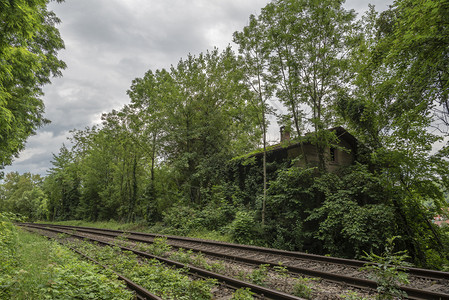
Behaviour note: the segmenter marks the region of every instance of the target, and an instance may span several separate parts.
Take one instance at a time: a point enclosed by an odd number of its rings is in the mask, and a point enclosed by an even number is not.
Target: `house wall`
[[[343,166],[347,166],[353,164],[355,157],[354,151],[349,143],[343,140],[338,143],[338,146],[346,150],[342,150],[335,147],[334,152],[335,161],[331,161],[330,149],[331,148],[327,147],[325,155],[326,155],[326,165],[328,170],[332,172]],[[315,146],[311,144],[304,144],[303,146],[304,152],[307,158],[308,163],[313,166],[313,165],[317,166],[319,161],[317,152]],[[293,159],[303,154],[300,146],[298,145],[297,147],[291,148],[287,150],[288,155],[287,155],[289,159]],[[301,159],[298,163],[298,165],[304,167],[305,165],[305,160]]]
[[[351,147],[346,141],[343,140],[338,143],[338,146],[343,148],[344,150],[339,149],[335,147],[335,160],[333,161],[330,160],[330,149],[327,149],[327,166],[328,170],[332,172],[343,166],[347,166],[353,164],[355,159],[355,154],[353,153],[354,151]]]

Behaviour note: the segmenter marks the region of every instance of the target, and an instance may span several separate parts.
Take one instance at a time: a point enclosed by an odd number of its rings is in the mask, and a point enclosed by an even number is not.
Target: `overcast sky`
[[[57,154],[63,143],[68,144],[69,129],[81,129],[99,123],[101,114],[121,107],[129,102],[126,92],[134,78],[143,76],[146,71],[167,68],[175,64],[189,53],[196,54],[216,47],[222,49],[232,42],[232,33],[241,30],[246,26],[250,14],[258,14],[261,8],[267,4],[270,0],[66,0],[59,4],[54,1],[50,4],[50,9],[54,11],[62,22],[58,27],[65,43],[65,50],[60,51],[59,57],[67,63],[67,69],[63,71],[63,77],[53,79],[52,84],[44,87],[46,112],[45,117],[51,120],[51,124],[39,129],[36,135],[29,138],[25,149],[11,166],[5,167],[5,172],[17,171],[21,173],[28,172],[44,175],[51,166],[52,153]],[[367,10],[369,2],[373,4],[380,12],[393,2],[388,0],[347,0],[344,6],[348,9],[353,9],[360,15]]]

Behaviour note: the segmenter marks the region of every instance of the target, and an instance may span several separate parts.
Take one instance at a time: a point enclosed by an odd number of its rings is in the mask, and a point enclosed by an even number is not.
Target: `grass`
[[[72,220],[68,221],[48,222],[41,222],[43,223],[60,225],[75,226],[79,226],[99,228],[117,230],[130,231],[134,231],[150,233],[173,235],[180,235],[179,232],[173,232],[169,229],[158,225],[151,227],[149,227],[143,223],[121,223],[113,220],[107,221],[91,222],[79,220]],[[192,231],[184,236],[195,238],[205,239],[226,242],[233,242],[231,236],[215,231],[200,230],[202,231]]]
[[[38,287],[43,286],[49,281],[51,276],[48,272],[43,272],[52,261],[51,254],[52,243],[42,237],[19,230],[18,233],[18,254],[19,270],[15,279],[14,290],[15,296],[19,299],[31,299],[38,298],[40,294],[36,294]]]
[[[71,299],[75,298],[82,299],[133,299],[133,294],[125,288],[124,283],[118,280],[116,276],[100,267],[89,263],[81,259],[71,251],[60,245],[47,239],[17,228],[16,248],[15,255],[9,259],[13,262],[14,268],[9,270],[9,274],[0,274],[3,280],[0,289],[0,299]],[[0,248],[0,252],[6,250]]]
[[[141,223],[122,223],[112,220],[109,221],[91,222],[79,220],[72,220],[68,221],[48,222],[43,222],[43,223],[60,225],[77,226],[91,227],[109,229],[116,230],[139,231],[148,231],[148,227]]]

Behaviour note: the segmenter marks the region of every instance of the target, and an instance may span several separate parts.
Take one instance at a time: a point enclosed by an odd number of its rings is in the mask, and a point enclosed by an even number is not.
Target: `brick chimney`
[[[285,126],[281,126],[280,129],[280,142],[287,141],[291,140],[290,139],[290,131],[286,130]]]

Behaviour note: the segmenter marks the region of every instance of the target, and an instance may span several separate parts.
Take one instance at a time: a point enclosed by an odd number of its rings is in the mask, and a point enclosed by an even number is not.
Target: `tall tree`
[[[149,155],[151,164],[150,169],[151,174],[150,183],[147,189],[148,201],[154,201],[156,197],[155,185],[155,174],[158,160],[162,160],[163,154],[161,150],[167,137],[168,133],[167,128],[169,119],[170,111],[173,106],[173,101],[176,101],[178,92],[175,81],[165,69],[155,71],[155,73],[150,70],[146,72],[143,78],[138,78],[134,79],[130,88],[127,92],[131,100],[130,108],[131,112],[128,116],[132,127],[137,129],[136,132],[139,136],[135,139],[139,146]]]
[[[380,179],[391,195],[389,204],[395,209],[396,219],[405,243],[416,263],[421,265],[432,264],[428,261],[431,256],[429,251],[440,251],[444,258],[443,242],[437,228],[429,222],[431,217],[423,206],[424,201],[432,201],[438,208],[444,204],[442,191],[448,187],[444,180],[447,176],[447,161],[440,154],[432,155],[432,145],[443,138],[429,130],[436,120],[433,112],[435,99],[428,97],[433,85],[425,88],[419,74],[411,71],[413,66],[404,67],[411,62],[407,56],[402,58],[395,56],[396,49],[390,47],[394,40],[401,37],[395,34],[403,21],[402,10],[390,9],[378,15],[372,7],[370,11],[364,18],[364,39],[361,40],[359,48],[352,52],[351,69],[355,75],[352,82],[353,89],[347,93],[341,92],[338,102],[338,110],[363,143],[371,169]],[[408,40],[407,35],[402,35],[403,39]]]
[[[203,191],[211,188],[213,183],[219,180],[221,166],[236,153],[232,150],[232,146],[238,146],[240,151],[250,149],[254,144],[252,137],[254,121],[251,117],[252,108],[248,104],[248,91],[243,82],[243,78],[236,57],[229,47],[221,53],[216,49],[195,57],[191,55],[171,68],[171,73],[177,85],[179,91],[177,94],[178,100],[172,110],[175,113],[170,115],[170,123],[168,127],[170,138],[166,140],[165,150],[168,155],[167,160],[178,171],[180,184],[186,191],[192,201],[199,203],[202,197]]]
[[[136,129],[135,142],[146,154],[147,159],[150,163],[150,180],[147,184],[143,195],[146,208],[146,216],[149,222],[154,222],[161,214],[158,208],[165,205],[160,202],[167,202],[165,197],[169,188],[174,191],[173,187],[169,183],[164,171],[163,163],[167,157],[164,151],[167,140],[171,138],[169,131],[170,124],[173,119],[174,108],[176,107],[179,100],[179,89],[174,79],[167,70],[163,69],[154,72],[150,70],[146,72],[143,78],[138,78],[134,79],[130,88],[127,92],[131,100],[128,117],[130,121],[130,126]],[[174,196],[170,194],[171,202],[175,201]],[[160,181],[165,181],[162,185]],[[159,175],[155,174],[159,171]]]
[[[403,89],[403,93],[416,101],[425,102],[433,108],[437,118],[447,126],[440,128],[445,133],[449,124],[449,22],[448,16],[449,12],[449,3],[444,0],[425,0],[421,1],[403,0],[396,0],[390,10],[384,13],[384,17],[390,22],[383,33],[385,38],[384,45],[387,49],[386,61],[390,67],[394,67],[398,73],[396,78]]]
[[[53,155],[52,167],[49,171],[44,183],[44,189],[49,199],[50,216],[52,220],[62,220],[75,219],[77,216],[77,211],[80,199],[80,177],[79,170],[75,153],[63,145],[57,155]]]
[[[264,25],[266,31],[264,37],[268,46],[266,48],[270,57],[270,72],[271,80],[277,84],[276,95],[289,111],[298,136],[302,135],[301,128],[301,123],[310,124],[314,131],[314,137],[313,141],[317,148],[318,167],[322,172],[326,169],[326,161],[325,149],[332,140],[332,134],[326,130],[334,121],[333,107],[339,90],[345,86],[348,78],[347,67],[349,50],[353,45],[353,41],[357,31],[354,23],[355,13],[351,11],[346,11],[342,6],[343,1],[325,0],[277,0],[264,7],[259,18]]]
[[[50,76],[61,76],[61,69],[65,69],[65,63],[57,58],[57,51],[64,47],[63,42],[55,25],[60,22],[53,12],[47,10],[48,0],[19,0],[13,1],[1,0],[0,5],[0,56],[0,115],[0,169],[12,162],[13,157],[18,155],[19,151],[23,149],[26,139],[35,132],[37,128],[48,122],[43,116],[44,110],[42,86],[50,82]]]
[[[250,15],[249,25],[244,28],[242,32],[234,32],[234,42],[239,45],[239,51],[242,56],[246,82],[254,94],[250,103],[254,106],[257,112],[258,122],[262,132],[263,162],[263,192],[261,216],[262,225],[266,224],[265,223],[267,189],[267,168],[266,155],[267,140],[268,114],[273,111],[269,104],[274,91],[274,86],[272,82],[269,78],[268,70],[269,66],[269,54],[271,50],[264,36],[267,30],[264,23],[259,21],[254,15]]]

